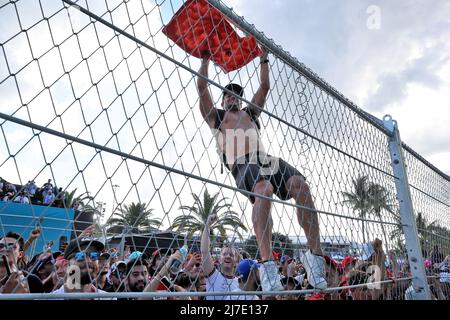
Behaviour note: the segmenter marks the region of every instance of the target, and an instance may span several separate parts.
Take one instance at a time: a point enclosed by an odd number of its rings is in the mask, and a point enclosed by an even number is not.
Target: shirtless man
[[[265,103],[266,97],[270,89],[268,54],[264,49],[260,59],[260,86],[253,98],[250,105],[242,109],[243,88],[237,84],[230,84],[225,87],[228,91],[224,91],[220,109],[215,108],[206,80],[198,76],[197,84],[200,100],[200,110],[204,119],[212,130],[216,138],[218,149],[223,155],[223,161],[234,177],[238,188],[259,195],[270,198],[275,194],[282,200],[294,199],[297,204],[311,209],[297,208],[297,218],[307,237],[309,249],[303,257],[303,262],[311,285],[318,289],[323,289],[327,287],[325,276],[323,254],[320,245],[320,238],[318,218],[308,184],[299,171],[281,159],[272,157],[266,154],[260,139],[260,126],[258,118]],[[246,194],[253,205],[252,220],[263,264],[261,268],[261,284],[264,291],[275,291],[282,290],[278,268],[273,260],[271,244],[273,222],[271,215],[271,200]],[[199,74],[208,78],[209,56],[205,55],[201,62]]]

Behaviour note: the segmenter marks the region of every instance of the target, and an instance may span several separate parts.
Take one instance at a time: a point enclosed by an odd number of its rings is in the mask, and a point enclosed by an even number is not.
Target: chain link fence
[[[249,195],[263,199],[260,194],[239,188],[229,169],[222,172],[215,139],[200,113],[198,87],[200,60],[188,54],[165,36],[163,30],[182,5],[198,1],[168,0],[42,1],[0,1],[0,95],[1,99],[0,172],[1,181],[0,234],[6,244],[14,231],[26,241],[16,262],[28,278],[32,275],[44,282],[44,291],[22,294],[0,295],[0,299],[69,298],[65,290],[47,295],[66,281],[64,258],[59,260],[73,239],[81,251],[83,235],[93,237],[104,244],[105,274],[97,270],[88,283],[112,282],[110,293],[79,293],[71,298],[95,297],[172,298],[203,296],[238,296],[244,293],[204,292],[205,275],[192,269],[184,283],[177,274],[168,279],[184,289],[173,293],[157,286],[152,292],[131,293],[130,276],[134,264],[118,276],[112,275],[137,252],[148,262],[151,279],[157,279],[158,263],[186,243],[189,253],[185,268],[194,268],[207,216],[215,212],[222,220],[211,229],[211,252],[216,265],[220,265],[221,247],[231,244],[240,250],[240,258],[261,259]],[[450,178],[397,139],[407,180],[398,176],[390,147],[397,129],[363,111],[220,1],[209,1],[210,10],[219,10],[224,21],[231,23],[239,34],[255,37],[259,45],[268,49],[270,88],[259,118],[261,140],[269,153],[281,158],[299,171],[308,183],[318,218],[328,289],[320,291],[309,286],[302,258],[310,245],[296,213],[310,206],[275,197],[271,198],[273,227],[271,249],[285,280],[283,291],[269,292],[250,290],[244,294],[299,299],[356,299],[358,290],[369,289],[362,295],[367,299],[449,298]],[[238,70],[226,73],[217,65],[210,66],[208,81],[213,103],[219,108],[225,86],[234,81],[244,87],[243,104],[255,105],[251,100],[260,86],[260,61],[254,59]],[[413,210],[404,210],[399,202],[399,180],[410,197]],[[407,240],[404,228],[411,228],[416,241]],[[418,279],[427,282],[431,290],[417,287]],[[6,262],[2,262],[2,277],[6,281]],[[379,272],[370,272],[370,265],[379,267]],[[416,262],[423,267],[415,271]]]

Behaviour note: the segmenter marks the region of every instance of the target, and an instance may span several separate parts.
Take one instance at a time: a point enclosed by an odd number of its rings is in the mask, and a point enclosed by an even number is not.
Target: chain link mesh
[[[87,12],[82,12],[67,1],[20,1],[0,1],[0,91],[3,120],[0,124],[0,168],[3,190],[0,214],[0,234],[4,237],[8,231],[18,232],[25,240],[34,228],[41,227],[43,232],[27,253],[30,258],[42,251],[42,246],[54,240],[53,251],[58,251],[58,245],[73,239],[94,221],[97,227],[92,235],[107,242],[107,250],[116,247],[123,259],[126,246],[150,254],[158,248],[178,248],[187,242],[191,253],[199,249],[200,230],[190,232],[173,228],[177,218],[196,214],[186,208],[195,205],[193,193],[205,207],[204,192],[225,201],[245,228],[226,226],[222,237],[215,237],[211,246],[217,248],[228,242],[248,252],[252,259],[259,259],[259,250],[253,235],[252,207],[244,194],[240,193],[230,172],[220,173],[221,162],[216,150],[216,142],[199,111],[196,83],[199,60],[187,54],[164,35],[161,31],[184,2],[175,0],[75,1]],[[325,254],[340,262],[346,256],[361,257],[364,243],[380,238],[385,253],[399,265],[394,278],[406,280],[396,282],[389,297],[401,300],[408,285],[407,261],[386,132],[362,111],[350,107],[318,78],[303,73],[275,53],[271,53],[269,62],[271,87],[260,119],[262,127],[261,138],[269,154],[277,155],[296,168],[307,178],[319,216],[322,247]],[[449,179],[409,150],[405,149],[408,174],[418,226],[418,232],[425,258],[436,258],[436,245],[445,259],[449,251]],[[296,219],[296,204],[274,198],[272,211],[275,253],[298,257],[308,248],[305,235]],[[248,103],[259,87],[259,63],[257,58],[237,71],[226,74],[217,66],[210,68],[210,88],[215,105],[220,106],[224,86],[231,82],[238,82],[245,88],[244,103]],[[64,200],[56,198],[45,204],[44,186],[38,190],[30,205],[11,202],[28,187],[27,180],[42,185],[51,178],[55,193],[64,195]],[[358,198],[369,185],[379,187],[379,202],[368,207],[358,207]],[[442,292],[436,293],[439,299],[448,298],[448,290],[443,282]],[[124,216],[135,208],[141,216],[131,220]],[[8,183],[17,185],[8,198]],[[429,274],[433,278],[439,271],[430,267]],[[149,218],[142,225],[142,216]]]

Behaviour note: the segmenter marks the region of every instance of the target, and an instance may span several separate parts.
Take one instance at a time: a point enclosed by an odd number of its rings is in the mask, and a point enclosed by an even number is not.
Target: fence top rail
[[[403,141],[401,146],[413,156],[423,163],[432,170],[439,175],[444,179],[449,182],[450,182],[450,176],[446,174],[428,161],[422,156],[406,144]]]
[[[41,299],[47,300],[76,299],[102,299],[125,298],[153,298],[170,297],[209,296],[230,296],[253,295],[271,296],[280,295],[312,294],[317,293],[330,293],[342,290],[361,288],[365,287],[372,288],[376,285],[386,284],[396,282],[408,281],[412,279],[411,276],[394,280],[391,279],[387,280],[349,286],[328,288],[322,291],[317,289],[295,290],[273,291],[255,291],[233,292],[160,292],[128,292],[88,293],[44,293],[22,294],[10,294],[0,295],[0,300]]]
[[[232,8],[228,7],[220,0],[208,0],[208,2],[219,10],[237,26],[243,30],[243,31],[253,35],[262,45],[278,56],[281,60],[313,82],[323,90],[335,98],[353,111],[359,116],[387,135],[391,133],[384,127],[383,122],[359,107],[337,90],[304,64],[294,57],[288,52],[284,50],[281,46],[276,44],[273,39],[269,39],[264,33],[257,30],[254,25],[247,22],[243,17],[236,14]]]
[[[274,40],[267,37],[264,33],[257,30],[254,25],[247,22],[243,17],[236,14],[232,8],[228,7],[220,0],[208,0],[209,3],[218,9],[224,14],[240,28],[244,31],[251,34],[263,45],[268,48],[271,52],[276,54],[280,59],[313,82],[323,90],[335,98],[357,114],[360,117],[370,123],[382,132],[389,136],[392,133],[383,126],[383,121],[363,110],[328,83],[317,74],[286,51],[279,45],[275,44]],[[450,181],[450,177],[433,165],[407,145],[402,143],[403,148],[412,154],[431,169],[442,177],[447,181]]]

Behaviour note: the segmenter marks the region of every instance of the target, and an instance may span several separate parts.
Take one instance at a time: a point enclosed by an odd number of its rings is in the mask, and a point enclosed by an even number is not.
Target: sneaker
[[[309,283],[316,289],[323,290],[327,288],[327,284],[325,278],[325,267],[324,269],[325,260],[322,256],[314,255],[309,249],[306,253],[301,256],[301,261],[306,271]]]
[[[263,291],[282,291],[283,287],[281,283],[281,280],[277,265],[274,261],[268,261],[264,263],[263,264],[260,269],[261,281],[261,286]]]

